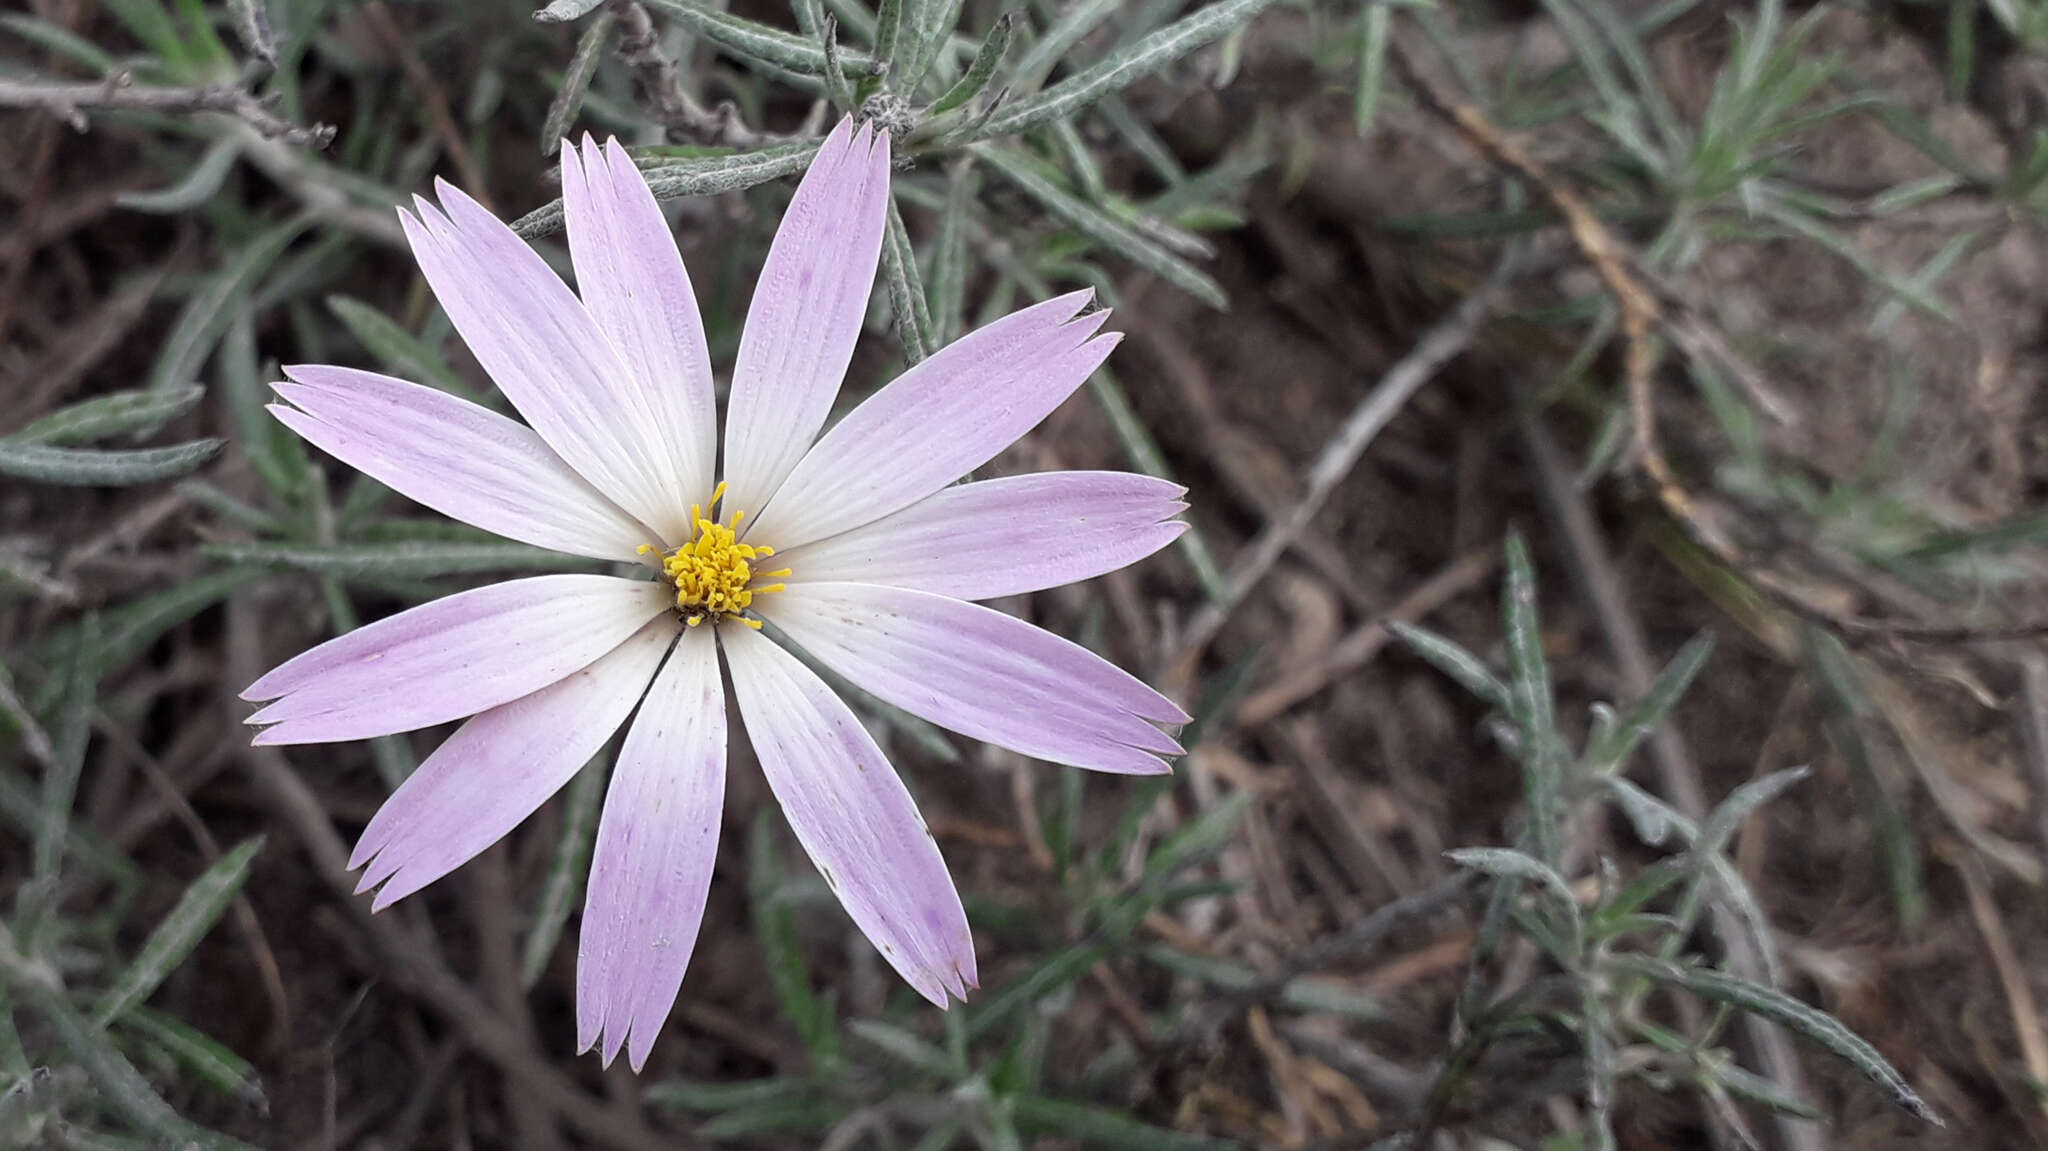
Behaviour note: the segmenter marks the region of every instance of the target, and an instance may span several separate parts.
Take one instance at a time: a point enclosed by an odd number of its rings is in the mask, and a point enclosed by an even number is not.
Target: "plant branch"
[[[87,112],[99,110],[138,110],[170,115],[222,114],[238,119],[264,137],[300,147],[325,148],[334,138],[336,129],[329,125],[300,126],[277,116],[273,102],[234,86],[173,87],[137,86],[127,72],[115,72],[98,83],[52,84],[0,79],[0,108],[41,109],[59,117],[81,132],[89,127]]]
[[[619,19],[618,58],[631,69],[644,98],[648,114],[672,136],[691,143],[751,149],[795,138],[756,131],[745,124],[740,111],[732,101],[720,101],[714,108],[705,108],[684,87],[676,63],[662,52],[654,23],[643,5],[634,0],[614,0],[612,7]]]

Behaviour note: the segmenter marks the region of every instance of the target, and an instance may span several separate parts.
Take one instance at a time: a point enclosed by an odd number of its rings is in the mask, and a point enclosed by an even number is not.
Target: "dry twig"
[[[752,149],[790,139],[778,135],[756,131],[746,125],[737,106],[727,99],[708,109],[698,102],[683,85],[676,63],[662,52],[654,23],[643,6],[633,0],[614,0],[612,9],[621,19],[617,57],[629,66],[644,97],[648,114],[673,136],[691,143]],[[805,135],[816,135],[816,129],[808,125]]]
[[[1691,541],[1781,609],[1850,639],[1879,639],[1939,645],[2021,640],[2048,635],[2048,619],[1984,627],[1927,626],[1847,614],[1818,604],[1759,563],[1711,516],[1679,479],[1662,449],[1656,426],[1653,378],[1658,354],[1653,334],[1662,329],[1683,349],[1723,365],[1740,364],[1710,324],[1676,290],[1645,276],[1641,259],[1600,220],[1590,205],[1474,104],[1444,93],[1395,45],[1389,59],[1420,105],[1455,128],[1489,163],[1533,185],[1563,220],[1575,246],[1594,270],[1618,309],[1624,345],[1624,379],[1631,424],[1631,459],[1665,511]],[[1767,412],[1783,408],[1755,372],[1745,367],[1729,372]]]
[[[1193,664],[1245,597],[1268,575],[1282,554],[1301,536],[1337,486],[1348,475],[1377,435],[1439,368],[1468,347],[1503,295],[1514,264],[1506,259],[1485,284],[1465,298],[1449,315],[1428,330],[1408,353],[1386,373],[1327,442],[1307,472],[1305,490],[1292,507],[1267,524],[1228,573],[1225,598],[1205,604],[1184,630],[1176,657],[1169,662],[1173,679],[1186,680]]]
[[[142,110],[168,115],[222,114],[241,120],[264,137],[303,147],[324,148],[334,139],[335,128],[320,123],[306,128],[277,116],[273,101],[260,98],[241,88],[229,85],[186,87],[137,86],[127,72],[117,72],[96,83],[51,84],[0,79],[0,108],[38,108],[51,113],[83,132],[89,125],[87,112],[97,110]]]

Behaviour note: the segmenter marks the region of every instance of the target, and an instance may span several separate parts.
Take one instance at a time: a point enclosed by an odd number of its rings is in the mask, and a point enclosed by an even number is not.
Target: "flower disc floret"
[[[785,583],[753,585],[754,578],[779,579],[792,574],[789,568],[757,573],[754,562],[774,555],[774,547],[739,543],[737,532],[745,511],[734,510],[729,526],[706,515],[702,505],[692,505],[691,518],[695,533],[692,540],[662,557],[662,572],[676,586],[675,608],[687,625],[694,627],[708,620],[715,622],[731,619],[758,629],[762,622],[743,616],[756,595],[784,591]],[[721,483],[711,496],[714,509],[723,496],[725,485]],[[648,544],[638,549],[643,556],[658,551]]]

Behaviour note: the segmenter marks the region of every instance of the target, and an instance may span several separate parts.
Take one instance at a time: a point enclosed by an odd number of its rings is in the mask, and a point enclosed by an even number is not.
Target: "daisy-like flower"
[[[711,365],[686,270],[650,189],[618,144],[563,144],[561,169],[568,238],[580,299],[505,224],[446,182],[401,221],[424,276],[463,339],[527,423],[402,380],[332,365],[287,368],[271,411],[304,439],[423,505],[512,540],[581,556],[647,564],[654,579],[572,573],[519,579],[451,595],[360,628],[291,659],[247,688],[259,745],[349,741],[465,719],[367,825],[350,861],[380,909],[440,878],[499,839],[548,799],[629,720],[601,815],[578,946],[577,1041],[641,1068],[675,999],[700,926],[720,828],[728,737],[724,679],[785,818],[854,922],[912,987],[942,1008],[978,984],[971,935],[956,889],[910,795],[853,711],[783,645],[792,644],[872,695],[937,725],[1044,760],[1123,774],[1163,773],[1180,746],[1159,727],[1188,720],[1171,701],[1084,648],[974,602],[1066,584],[1130,565],[1178,536],[1181,487],[1116,472],[1059,472],[954,484],[1035,427],[1086,379],[1117,343],[1082,292],[1042,302],[976,330],[920,363],[823,431],[863,321],[879,257],[889,192],[889,137],[847,119],[823,143],[777,231],[749,309],[726,409],[721,479]]]

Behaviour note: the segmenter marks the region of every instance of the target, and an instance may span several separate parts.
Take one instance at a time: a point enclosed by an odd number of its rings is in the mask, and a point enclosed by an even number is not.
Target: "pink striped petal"
[[[369,865],[357,888],[359,893],[381,884],[372,910],[378,910],[434,882],[497,841],[540,806],[601,750],[641,696],[680,624],[668,617],[655,619],[598,661],[539,691],[476,715],[455,732],[394,792],[364,830],[348,865],[353,869]]]
[[[244,722],[271,726],[254,737],[257,745],[335,742],[411,730],[463,718],[533,693],[598,660],[671,604],[665,585],[602,575],[563,574],[515,580],[451,595],[376,622],[304,652],[261,678],[243,693],[244,700],[271,702]]]
[[[748,628],[725,628],[719,631],[739,708],[767,780],[795,834],[856,925],[911,986],[940,1008],[978,984],[971,936],[962,905],[936,845],[907,790],[857,717],[817,676],[772,641]]]
[[[586,894],[578,956],[577,1013],[580,1050],[600,1044],[606,1066],[625,1045],[633,1070],[640,1071],[673,1005],[697,937],[716,856],[724,791],[727,734],[724,697],[713,627],[687,628],[646,698],[626,737],[607,795]]]
[[[580,150],[564,140],[561,151],[563,197],[569,243],[580,296],[593,321],[610,342],[630,375],[614,390],[653,444],[651,464],[660,483],[689,502],[710,498],[716,447],[716,417],[710,360],[690,281],[667,223],[643,177],[615,139],[601,148],[586,134]]]
[[[939,351],[869,398],[831,429],[803,458],[750,529],[749,539],[789,549],[869,523],[930,495],[989,460],[1035,426],[1085,381],[1121,338],[1115,334],[1089,339],[1107,318],[1105,311],[1074,319],[1092,295],[1085,290],[1040,303],[985,326]]]
[[[692,495],[664,487],[657,458],[661,448],[634,412],[635,379],[575,295],[524,241],[458,188],[436,180],[445,213],[422,198],[415,201],[417,219],[401,210],[401,224],[428,284],[474,355],[527,421],[566,462],[614,502],[672,542],[688,538],[687,507]]]
[[[637,546],[655,541],[655,534],[609,501],[557,456],[535,432],[509,419],[435,389],[356,369],[312,365],[285,368],[292,382],[272,385],[293,407],[272,404],[269,410],[302,438],[419,503],[500,536],[563,552],[613,560],[633,560]]]
[[[725,430],[724,478],[729,485],[724,508],[759,513],[822,428],[845,374],[862,325],[879,258],[888,198],[890,140],[864,123],[857,131],[848,117],[828,136],[799,186],[780,225],[755,288],[735,364]]]
[[[774,566],[790,568],[792,582],[859,582],[908,588],[966,600],[981,600],[1059,586],[1117,570],[1153,553],[1181,534],[1188,525],[1169,518],[1185,509],[1182,486],[1132,473],[1068,471],[1002,478],[950,487],[878,521],[809,545],[777,551]]]
[[[803,583],[755,601],[763,616],[822,663],[877,698],[940,726],[1041,759],[1116,773],[1155,774],[1170,770],[1160,756],[1182,754],[1181,746],[1152,723],[1187,723],[1188,717],[1166,698],[1106,660],[1060,637],[988,608],[924,592],[862,584]]]

